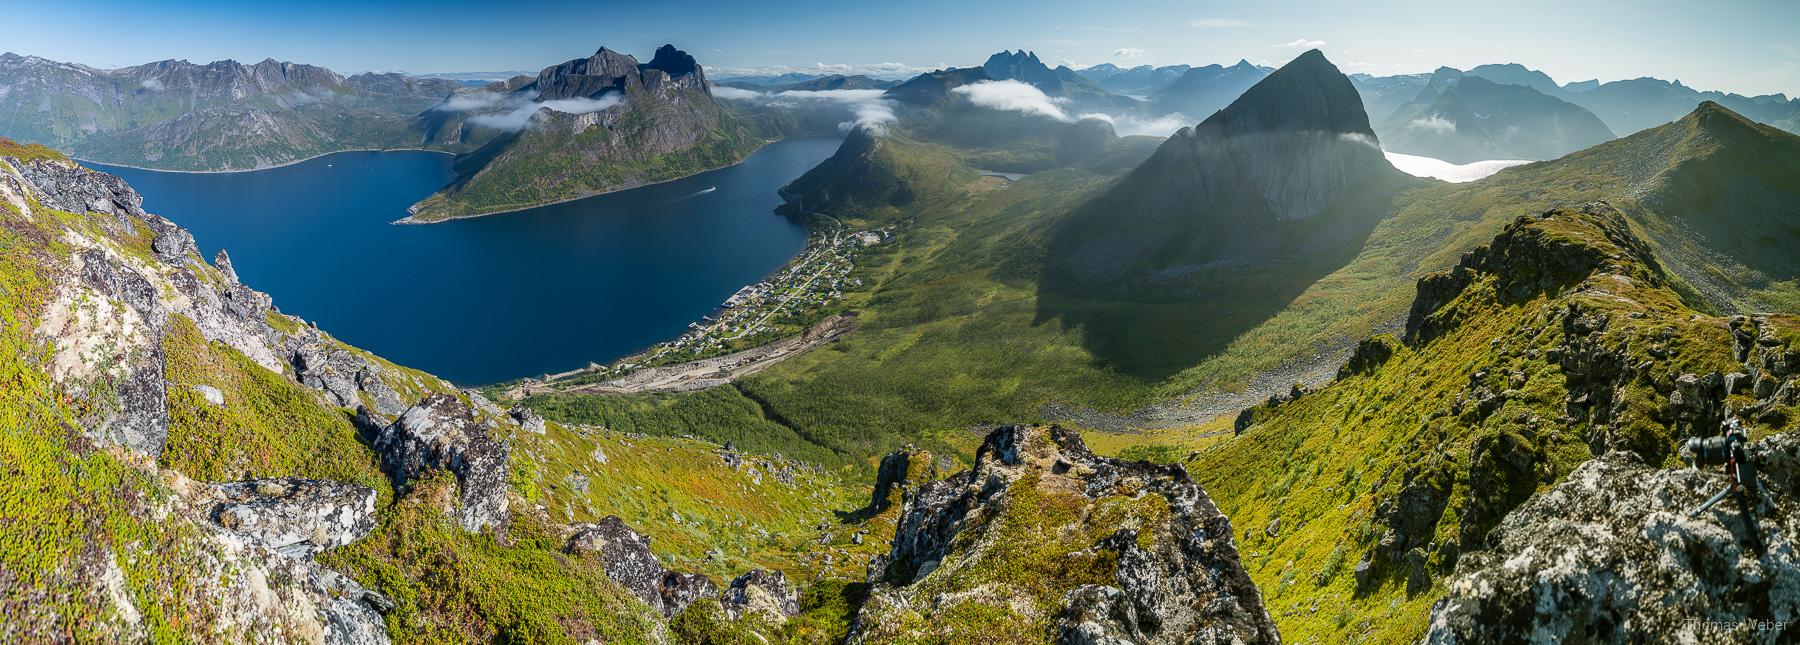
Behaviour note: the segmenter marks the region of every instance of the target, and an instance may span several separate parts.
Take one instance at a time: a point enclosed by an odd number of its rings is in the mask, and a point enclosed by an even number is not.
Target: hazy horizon
[[[1032,49],[1050,65],[1231,64],[1240,59],[1275,67],[1308,48],[1320,48],[1347,73],[1397,74],[1515,62],[1547,73],[1560,83],[1654,77],[1699,88],[1747,95],[1800,92],[1800,4],[1757,0],[1724,8],[1663,0],[1641,3],[1558,4],[1547,0],[1474,7],[1396,1],[1354,7],[1314,0],[1277,7],[1216,2],[1194,7],[1160,0],[1136,3],[1133,11],[1063,0],[1037,5],[1032,12],[930,0],[901,6],[844,6],[812,0],[783,3],[776,9],[702,0],[674,12],[642,4],[538,2],[501,11],[470,0],[365,4],[331,0],[305,10],[269,3],[199,2],[174,12],[112,0],[18,7],[0,28],[0,50],[110,69],[166,59],[259,61],[268,58],[319,65],[344,73],[375,71],[438,73],[535,70],[608,47],[644,58],[659,44],[674,43],[719,73],[866,73],[902,75],[948,66],[978,65],[996,50]],[[77,38],[57,26],[79,26]]]

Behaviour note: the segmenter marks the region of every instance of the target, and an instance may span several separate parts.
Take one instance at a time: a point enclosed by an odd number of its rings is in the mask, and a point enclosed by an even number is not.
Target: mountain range
[[[1094,66],[1077,70],[1079,74],[1092,80],[1102,88],[1115,93],[1131,96],[1147,96],[1172,82],[1190,69],[1189,65],[1152,66],[1146,65],[1125,68],[1109,63],[1103,63]]]
[[[1472,73],[1465,75],[1448,68],[1439,71],[1414,99],[1397,107],[1376,129],[1387,150],[1431,157],[1459,164],[1494,159],[1542,160],[1555,158],[1614,138],[1613,132],[1592,113],[1576,105],[1542,93],[1528,86],[1496,83]]]
[[[0,55],[0,111],[7,115],[0,132],[17,139],[54,145],[80,156],[110,163],[180,170],[240,170],[277,165],[320,154],[347,149],[420,147],[408,124],[411,117],[459,89],[453,81],[373,73],[343,76],[321,67],[268,60],[249,65],[228,60],[200,65],[173,59],[111,71],[7,53]]]
[[[1102,111],[1132,109],[1137,104],[1136,100],[1109,92],[1096,83],[1065,65],[1050,68],[1039,59],[1035,52],[1020,51],[1002,51],[991,55],[981,67],[991,79],[999,81],[1014,80],[1033,85],[1049,96],[1065,100],[1075,110]]]

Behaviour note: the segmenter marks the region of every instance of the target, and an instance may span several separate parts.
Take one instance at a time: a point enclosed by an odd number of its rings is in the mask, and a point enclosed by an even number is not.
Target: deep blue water
[[[524,211],[429,225],[391,225],[408,207],[450,181],[449,155],[424,152],[346,152],[270,170],[210,174],[170,173],[90,164],[128,180],[145,197],[145,208],[193,230],[205,258],[227,248],[244,283],[270,293],[279,309],[313,322],[344,341],[465,385],[482,384],[608,362],[679,334],[741,287],[772,273],[804,247],[806,231],[771,212],[780,202],[776,190],[834,152],[837,139],[807,139],[774,143],[736,166],[662,184]]]

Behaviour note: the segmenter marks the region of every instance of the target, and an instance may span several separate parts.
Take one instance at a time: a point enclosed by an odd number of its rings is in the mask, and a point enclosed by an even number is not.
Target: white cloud
[[[1455,122],[1440,115],[1434,114],[1428,117],[1412,120],[1409,124],[1411,127],[1445,133],[1453,132],[1457,129]]]
[[[1215,29],[1245,28],[1253,25],[1246,21],[1236,19],[1224,18],[1206,18],[1191,22],[1190,26],[1194,28]]]
[[[753,100],[764,96],[763,93],[750,90],[727,86],[713,85],[710,90],[714,96],[722,99],[745,100]]]
[[[1043,116],[1065,122],[1074,120],[1050,98],[1035,86],[1015,80],[983,81],[957,87],[952,91],[967,96],[975,105],[992,109]]]
[[[432,107],[433,111],[445,111],[456,112],[480,110],[497,106],[507,98],[506,94],[483,91],[476,91],[451,96],[450,98]]]
[[[1128,47],[1115,50],[1111,56],[1116,59],[1128,60],[1138,58],[1148,53],[1145,50],[1133,47]]]
[[[581,98],[559,99],[540,102],[517,95],[501,96],[483,92],[464,95],[471,99],[461,105],[474,107],[460,111],[496,108],[500,111],[474,115],[469,118],[469,124],[511,131],[525,128],[541,110],[546,109],[557,112],[572,114],[583,114],[600,111],[623,103],[622,95],[615,92],[596,98]],[[490,94],[490,97],[477,97],[472,94]],[[490,100],[494,96],[499,96],[498,100]],[[453,102],[454,98],[444,104]]]
[[[144,79],[140,84],[141,88],[152,91],[161,91],[165,89],[164,84],[158,79]]]
[[[1420,177],[1436,178],[1454,183],[1473,181],[1492,175],[1505,168],[1530,163],[1524,160],[1494,160],[1480,161],[1459,165],[1428,157],[1386,152],[1385,156],[1395,168],[1405,173]]]
[[[875,89],[857,90],[847,89],[825,90],[789,90],[773,93],[768,93],[714,85],[711,90],[716,97],[739,100],[754,100],[777,104],[797,104],[807,102],[827,102],[847,106],[853,118],[839,124],[840,129],[847,130],[855,126],[868,126],[880,133],[886,124],[896,119],[893,103],[883,98],[885,91]]]
[[[1121,115],[1115,116],[1096,113],[1082,114],[1079,118],[1101,120],[1109,122],[1118,136],[1146,135],[1150,136],[1167,137],[1183,127],[1190,125],[1195,122],[1185,115],[1178,112],[1147,119],[1129,115]]]
[[[1282,47],[1298,49],[1316,49],[1324,47],[1327,43],[1321,40],[1313,40],[1302,38],[1290,42],[1274,45],[1274,47]]]
[[[1380,148],[1378,144],[1373,138],[1368,135],[1360,133],[1341,133],[1338,139],[1349,142],[1361,144],[1379,150]]]

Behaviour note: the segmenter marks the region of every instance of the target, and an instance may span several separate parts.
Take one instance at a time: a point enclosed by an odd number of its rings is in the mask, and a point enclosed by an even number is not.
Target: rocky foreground
[[[1046,639],[1073,644],[1166,643],[1272,643],[1280,640],[1257,591],[1239,562],[1230,523],[1180,466],[1162,466],[1100,457],[1089,451],[1075,432],[1055,427],[1009,426],[992,431],[978,449],[972,468],[932,482],[893,482],[906,467],[885,467],[882,485],[906,487],[890,552],[870,564],[873,591],[856,619],[851,643],[880,643],[919,638],[955,641],[1040,642]],[[906,463],[904,456],[884,461],[884,466]]]

